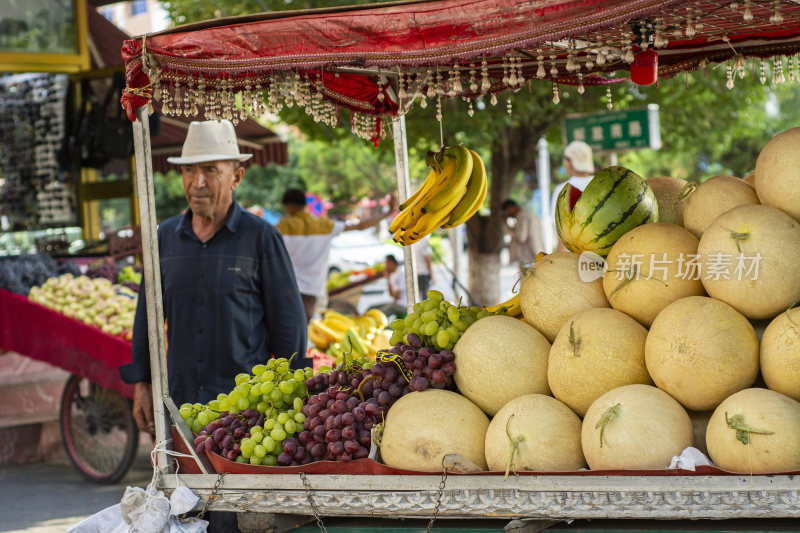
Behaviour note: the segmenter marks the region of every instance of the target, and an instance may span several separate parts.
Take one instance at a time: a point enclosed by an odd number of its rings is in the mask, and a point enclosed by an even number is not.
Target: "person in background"
[[[340,221],[334,221],[325,216],[315,217],[307,211],[306,192],[298,187],[285,190],[282,200],[287,215],[277,224],[277,228],[281,233],[292,263],[308,321],[315,315],[318,301],[326,301],[326,285],[329,257],[332,239],[343,231],[362,230],[376,226],[396,209],[396,200],[393,196],[390,209],[387,213],[349,225]]]
[[[506,219],[506,231],[511,236],[510,253],[510,259],[512,263],[517,263],[520,267],[535,260],[537,254],[543,250],[543,243],[540,219],[533,213],[521,207],[514,200],[508,199],[503,202],[501,207],[503,215]],[[514,219],[516,223],[512,226],[508,223],[508,219]]]
[[[234,126],[230,121],[211,121],[190,123],[181,157],[169,157],[169,162],[180,166],[188,210],[166,220],[157,227],[164,316],[166,320],[169,355],[167,359],[168,391],[175,403],[205,403],[235,388],[235,376],[240,373],[251,373],[252,367],[272,357],[293,357],[292,366],[298,369],[312,364],[305,356],[307,340],[305,314],[290,260],[279,232],[264,220],[241,208],[232,195],[245,175],[240,163],[253,156],[240,154]],[[154,422],[145,291],[139,293],[132,338],[132,364],[120,366],[122,380],[134,385],[133,416],[140,430],[154,433]],[[209,532],[238,531],[235,513],[209,513]]]
[[[423,239],[411,245],[416,262],[418,286],[420,297],[424,299],[430,286],[433,282],[432,249],[430,243],[430,236],[426,235]]]
[[[387,288],[394,301],[379,307],[387,316],[404,316],[407,311],[407,301],[405,272],[403,266],[399,264],[396,258],[392,255],[386,255],[384,263],[384,275],[387,280]]]
[[[583,141],[573,141],[566,146],[564,153],[564,165],[568,178],[565,182],[556,185],[552,194],[550,211],[554,216],[556,203],[560,193],[567,183],[583,191],[592,179],[595,172],[595,168],[593,160],[593,153],[591,147]],[[567,250],[559,239],[558,250]],[[557,236],[555,229],[555,219],[553,215],[553,234]]]

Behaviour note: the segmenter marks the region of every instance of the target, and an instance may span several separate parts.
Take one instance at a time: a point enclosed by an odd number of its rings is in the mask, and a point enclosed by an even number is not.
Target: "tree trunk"
[[[486,216],[473,216],[467,223],[469,274],[469,291],[476,304],[483,306],[492,305],[507,298],[499,296],[500,276],[500,253],[504,247],[505,221],[501,209],[502,203],[509,198],[517,175],[523,169],[535,168],[536,151],[535,142],[560,116],[554,115],[538,124],[526,123],[499,129],[492,145],[491,162],[488,170],[490,178],[489,199],[490,214]]]
[[[491,151],[491,159],[486,161],[489,181],[488,202],[490,214],[481,216],[475,215],[466,223],[469,267],[469,291],[475,303],[483,306],[492,305],[506,299],[511,295],[500,295],[500,253],[504,247],[505,221],[501,209],[503,202],[510,197],[517,177],[521,171],[535,169],[538,155],[536,147],[537,141],[573,107],[551,105],[552,95],[551,91],[537,87],[516,107],[513,115],[494,113],[493,119],[485,125],[491,128],[491,136],[483,136],[483,142],[489,143],[485,148]]]
[[[499,253],[474,253],[470,248],[469,259],[469,280],[470,294],[475,305],[485,306],[492,305],[500,301],[499,292],[499,274],[501,266]]]
[[[507,141],[513,133],[507,129],[502,129],[498,133],[497,139],[493,146],[490,167],[489,200],[490,212],[489,216],[475,216],[467,222],[468,245],[469,277],[470,294],[477,304],[483,306],[492,305],[500,301],[499,295],[500,277],[500,253],[504,246],[504,220],[501,210],[501,205],[510,194],[515,174],[519,171],[519,166],[512,156],[511,143]]]

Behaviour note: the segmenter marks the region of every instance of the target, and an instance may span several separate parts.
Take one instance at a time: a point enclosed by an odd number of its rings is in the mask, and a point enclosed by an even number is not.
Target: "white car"
[[[392,254],[400,262],[403,258],[402,246],[382,241],[373,229],[363,230],[344,231],[332,239],[329,259],[328,274],[364,269],[379,263],[383,263],[386,255]]]

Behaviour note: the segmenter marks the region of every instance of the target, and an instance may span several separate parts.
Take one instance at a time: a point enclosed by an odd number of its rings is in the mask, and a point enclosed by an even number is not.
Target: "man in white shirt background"
[[[403,266],[399,264],[396,258],[392,255],[386,255],[384,265],[384,275],[387,280],[387,287],[390,294],[394,301],[379,307],[387,316],[405,316],[407,309],[407,300],[405,274]]]
[[[306,192],[298,188],[290,188],[285,191],[282,202],[287,214],[277,225],[292,263],[298,287],[306,310],[306,314],[309,322],[317,310],[317,302],[326,301],[327,293],[325,288],[328,272],[328,262],[332,239],[343,231],[360,230],[376,226],[396,209],[396,198],[392,197],[391,205],[388,212],[347,226],[344,222],[332,220],[324,216],[314,217],[306,208]]]
[[[591,147],[583,141],[573,141],[566,146],[564,153],[564,165],[568,178],[565,182],[558,184],[552,193],[550,213],[555,213],[555,208],[556,202],[560,193],[567,183],[580,190],[583,191],[592,179],[595,172],[595,167],[593,161],[593,153]],[[558,250],[566,250],[559,239]],[[555,218],[553,217],[551,221],[553,225],[553,230],[555,235]]]

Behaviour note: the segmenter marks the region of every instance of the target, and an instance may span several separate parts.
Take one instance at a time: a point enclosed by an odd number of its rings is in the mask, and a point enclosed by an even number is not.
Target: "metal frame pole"
[[[169,429],[169,420],[165,410],[165,400],[168,396],[164,326],[159,254],[158,248],[151,147],[147,105],[137,109],[137,119],[133,124],[136,177],[136,189],[140,208],[143,261],[151,372],[156,442],[166,442]],[[160,448],[157,454],[157,466],[164,468],[168,466],[168,455]]]
[[[538,156],[538,180],[540,193],[542,212],[542,216],[540,223],[542,231],[544,251],[550,253],[555,249],[556,244],[553,232],[554,208],[556,206],[551,205],[550,181],[550,160],[547,140],[543,137],[537,142]]]
[[[396,179],[400,203],[404,202],[410,195],[410,182],[408,168],[408,157],[405,121],[404,115],[400,115],[392,121],[396,172]],[[403,246],[406,287],[407,306],[410,313],[414,303],[418,302],[420,298],[417,281],[417,267],[413,252],[410,246]]]

